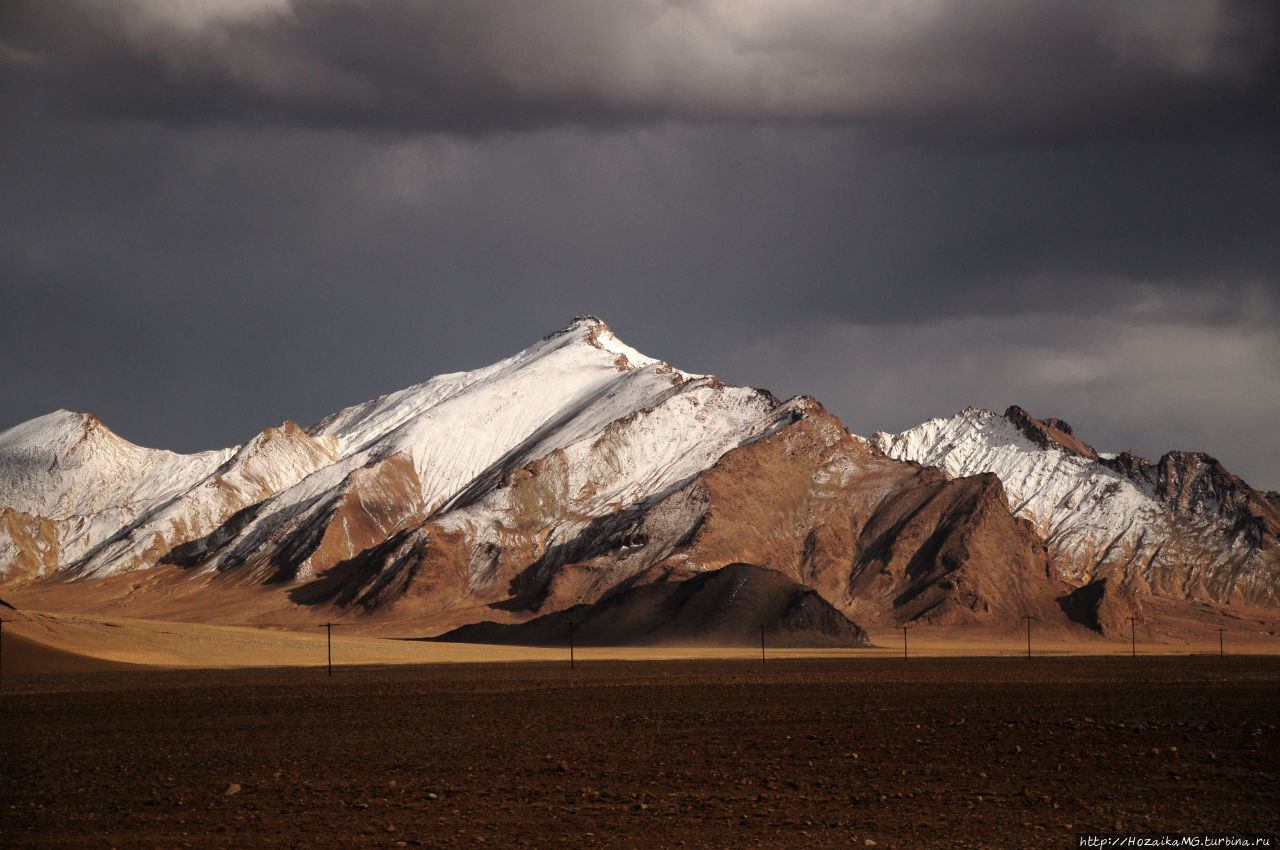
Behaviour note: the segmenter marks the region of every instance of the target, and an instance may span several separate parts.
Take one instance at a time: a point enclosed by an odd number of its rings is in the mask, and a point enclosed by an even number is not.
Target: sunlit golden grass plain
[[[215,625],[58,613],[23,612],[4,624],[4,670],[11,673],[70,672],[77,668],[74,658],[83,659],[83,669],[93,669],[98,662],[166,668],[217,668],[322,666],[330,663],[330,648],[323,624],[307,630]],[[568,647],[526,647],[416,641],[358,634],[358,627],[334,626],[331,658],[334,666],[496,662],[569,661]],[[1026,634],[959,633],[913,627],[907,634],[906,657],[1026,656]],[[1032,655],[1127,655],[1135,651],[1141,655],[1217,653],[1217,638],[1158,643],[1139,640],[1135,648],[1128,640],[1066,639],[1054,634],[1039,635],[1032,631]],[[576,661],[727,659],[760,660],[760,646],[715,646],[575,647]],[[902,657],[904,653],[902,630],[870,629],[872,648],[773,648],[765,645],[765,658],[846,657]],[[1280,642],[1266,635],[1226,635],[1224,649],[1231,654],[1277,654]],[[51,653],[60,659],[57,664],[46,663]]]

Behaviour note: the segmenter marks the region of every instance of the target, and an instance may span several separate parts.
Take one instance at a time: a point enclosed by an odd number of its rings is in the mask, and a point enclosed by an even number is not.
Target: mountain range
[[[1055,629],[1115,633],[1130,616],[1173,610],[1211,617],[1271,616],[1280,604],[1280,495],[1255,491],[1207,455],[1172,451],[1157,461],[1095,451],[1059,419],[1037,419],[1015,406],[1001,414],[972,408],[895,435],[855,436],[811,397],[779,400],[766,391],[726,385],[713,377],[687,373],[628,347],[596,317],[579,317],[567,327],[491,367],[447,375],[342,410],[306,428],[287,421],[236,447],[190,455],[137,447],[117,436],[92,414],[58,411],[0,432],[0,589],[18,606],[223,622],[286,624],[341,614],[375,628],[436,634],[485,620],[514,625],[581,606],[610,605],[651,585],[670,587],[700,579],[699,607],[729,606],[735,582],[704,578],[717,570],[758,565],[786,579],[752,583],[793,600],[798,585],[856,624],[1006,629],[1028,615]],[[613,640],[667,641],[647,619],[643,636],[601,628]]]

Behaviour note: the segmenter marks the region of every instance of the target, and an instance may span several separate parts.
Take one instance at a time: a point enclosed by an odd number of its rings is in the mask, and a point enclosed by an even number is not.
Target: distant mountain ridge
[[[769,393],[687,373],[628,347],[598,318],[585,316],[510,358],[471,372],[450,374],[344,409],[305,429],[288,421],[230,449],[184,456],[130,445],[91,415],[60,411],[0,432],[0,582],[21,597],[180,618],[275,622],[325,606],[371,621],[426,623],[440,631],[490,618],[513,623],[603,599],[639,585],[684,580],[737,563],[759,564],[816,591],[846,617],[875,624],[1007,625],[1030,613],[1049,622],[1081,622],[1080,600],[1115,598],[1115,593],[1079,596],[1068,618],[1060,601],[1081,585],[1109,576],[1137,593],[1277,606],[1277,498],[1254,492],[1207,456],[1174,453],[1153,464],[1130,455],[1100,456],[1060,420],[1038,420],[1015,407],[1002,416],[975,408],[894,436],[856,437],[811,397],[779,401]]]
[[[1280,495],[1255,491],[1211,457],[1201,453],[1169,452],[1153,463],[1129,452],[1103,455],[1078,439],[1069,425],[1058,419],[1037,420],[1015,405],[1002,414],[971,407],[948,419],[935,419],[897,435],[877,433],[872,440],[888,456],[938,467],[954,478],[990,471],[1002,479],[1012,511],[1035,524],[1062,576],[1079,585],[1108,576],[1133,589],[1158,595],[1274,605],[1280,602]]]

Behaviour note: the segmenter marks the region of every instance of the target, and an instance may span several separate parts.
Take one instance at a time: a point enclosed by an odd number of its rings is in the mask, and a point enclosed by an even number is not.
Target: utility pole
[[[339,624],[327,622],[322,625],[326,628],[327,632],[328,658],[328,676],[331,678],[333,669],[332,666],[332,627]]]
[[[1131,657],[1136,658],[1136,622],[1139,618],[1135,616],[1128,617],[1131,623]]]
[[[907,631],[911,626],[906,625],[895,627],[903,631],[903,654],[904,662],[908,657]]]
[[[761,659],[763,665],[766,662],[765,651],[765,624],[760,624],[761,648]]]
[[[568,623],[568,629],[571,670],[575,669],[574,644],[574,632],[575,622],[571,619]]]
[[[1026,621],[1027,639],[1027,658],[1031,659],[1031,621],[1039,618],[1030,615],[1025,615],[1021,618]]]
[[[1223,633],[1225,630],[1225,628],[1217,628],[1216,630],[1219,635],[1219,652],[1220,658],[1224,656],[1223,639]]]

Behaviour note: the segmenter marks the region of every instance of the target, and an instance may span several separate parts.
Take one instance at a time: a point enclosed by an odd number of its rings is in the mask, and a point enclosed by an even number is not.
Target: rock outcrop
[[[1058,600],[1060,607],[1071,620],[1105,636],[1119,636],[1127,634],[1144,623],[1142,607],[1136,595],[1122,584],[1102,577],[1074,590]]]
[[[668,572],[659,580],[628,586],[592,604],[579,605],[522,623],[507,625],[491,622],[468,625],[439,636],[440,641],[551,646],[567,645],[571,628],[575,643],[585,646],[660,645],[757,646],[764,640],[767,646],[862,647],[870,645],[866,632],[834,608],[815,591],[789,580],[775,571],[749,564],[737,563],[675,581]]]

